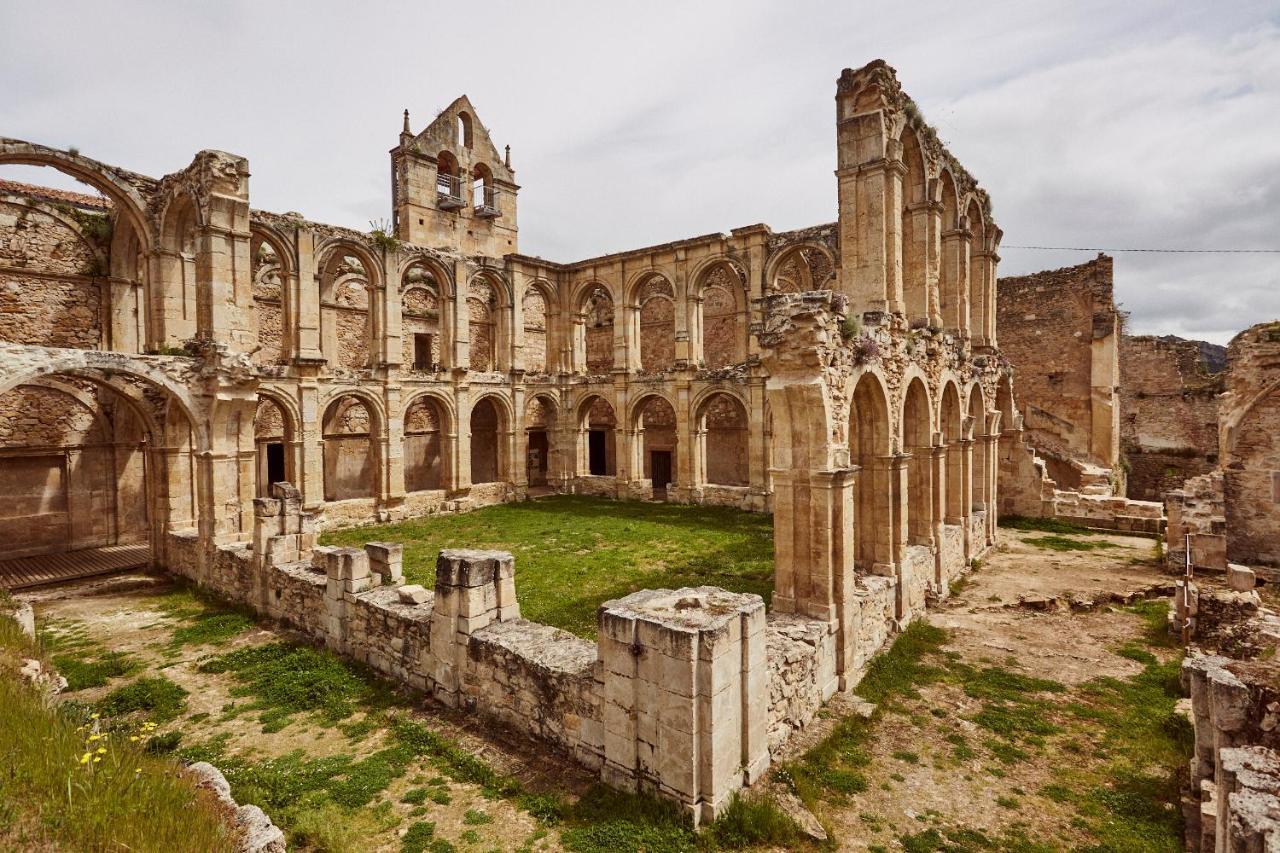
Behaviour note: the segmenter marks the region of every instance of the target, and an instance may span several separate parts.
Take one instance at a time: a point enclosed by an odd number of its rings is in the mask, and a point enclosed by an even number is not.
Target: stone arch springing
[[[632,460],[631,470],[639,473],[650,482],[656,497],[665,496],[666,489],[676,485],[678,443],[677,422],[674,406],[663,395],[652,393],[643,396],[634,404],[630,421],[634,438],[631,442],[636,458]]]
[[[558,412],[556,401],[549,394],[535,394],[526,401],[524,423],[526,439],[526,480],[531,487],[543,487],[560,474],[561,464],[557,438]]]
[[[736,265],[726,262],[716,262],[699,275],[695,301],[700,310],[694,312],[699,326],[701,366],[710,369],[718,369],[746,361],[747,350],[748,310],[745,279]]]
[[[771,258],[766,270],[766,289],[775,293],[796,293],[814,290],[829,289],[833,286],[835,271],[834,259],[827,247],[812,243],[799,243],[781,250]]]
[[[701,483],[716,485],[746,487],[750,482],[749,420],[746,406],[738,397],[726,392],[716,392],[707,396],[698,407],[695,418],[695,438],[700,462],[697,480]]]
[[[943,496],[944,521],[949,524],[959,524],[968,513],[963,501],[964,489],[964,476],[963,413],[957,386],[952,380],[944,383],[939,416],[939,424],[945,446],[945,492]]]
[[[471,483],[477,484],[509,481],[507,453],[507,447],[510,431],[510,419],[503,401],[493,395],[486,395],[477,400],[472,408],[469,419],[471,461]]]
[[[597,476],[617,476],[616,445],[617,417],[613,405],[602,396],[593,394],[584,399],[578,406],[577,428],[578,432],[578,471],[582,474]]]
[[[547,374],[552,367],[549,345],[551,316],[553,303],[551,292],[542,282],[533,282],[527,286],[522,297],[521,311],[523,326],[523,351],[524,367],[527,373],[536,374]]]
[[[447,403],[429,392],[413,398],[406,407],[403,422],[403,455],[405,491],[412,492],[449,489],[450,461],[452,452],[451,431]]]
[[[381,431],[376,409],[364,397],[351,394],[344,394],[331,401],[326,408],[322,421],[322,432],[324,467],[324,500],[329,501],[376,497],[379,470],[378,437]]]
[[[288,482],[301,487],[297,477],[299,469],[294,451],[297,445],[296,428],[289,407],[272,393],[259,392],[257,406],[254,417],[254,432],[256,455],[256,496],[268,498],[271,494],[271,485],[276,482]]]
[[[849,441],[850,461],[859,468],[855,490],[855,564],[860,571],[867,573],[883,571],[892,564],[893,556],[890,468],[891,441],[888,399],[881,382],[874,373],[865,372],[858,380],[851,398]]]
[[[401,283],[402,363],[411,370],[433,372],[444,369],[450,348],[447,338],[451,324],[447,320],[449,306],[447,280],[434,265],[418,259],[409,265],[404,272]]]
[[[932,438],[931,407],[926,385],[917,377],[910,380],[904,395],[901,420],[901,447],[907,455],[908,485],[904,510],[907,518],[908,544],[927,545],[932,543]]]
[[[575,341],[575,366],[593,375],[608,374],[615,366],[615,351],[614,334],[615,312],[614,299],[608,287],[598,282],[591,282],[581,290],[576,306],[574,319]]]
[[[988,444],[986,440],[987,428],[986,406],[981,386],[975,383],[970,393],[968,409],[974,436],[972,469],[972,499],[971,510],[975,512],[985,511],[989,503],[988,489],[989,467],[991,463],[988,457]]]
[[[902,178],[903,202],[901,213],[901,249],[903,304],[908,322],[916,325],[928,322],[929,314],[927,275],[929,230],[928,225],[929,208],[926,197],[927,178],[924,160],[918,140],[910,127],[903,130],[902,141],[904,173]]]
[[[675,367],[675,293],[671,282],[660,274],[653,274],[644,278],[635,288],[635,303],[638,317],[637,325],[641,371],[658,372]]]

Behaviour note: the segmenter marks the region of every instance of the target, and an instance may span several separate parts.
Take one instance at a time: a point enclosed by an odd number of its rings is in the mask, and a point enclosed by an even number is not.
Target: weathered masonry
[[[98,188],[104,200],[8,184],[0,200],[0,446],[2,557],[130,542],[149,542],[154,562],[293,623],[393,676],[561,745],[612,783],[657,789],[705,819],[762,769],[761,719],[774,746],[808,721],[831,692],[855,684],[872,653],[995,541],[1001,470],[1024,448],[1007,361],[996,346],[998,240],[986,193],[940,144],[883,61],[841,73],[836,89],[837,221],[783,234],[759,224],[567,264],[519,254],[515,173],[463,96],[415,135],[407,117],[391,157],[393,233],[362,233],[250,207],[248,161],[224,152],[202,151],[186,169],[158,180],[40,144],[0,138],[0,162],[51,166]],[[775,609],[764,618],[755,602],[715,590],[665,591],[612,603],[599,648],[569,647],[517,616],[501,558],[467,569],[443,559],[428,620],[397,608],[427,604],[428,591],[399,588],[389,551],[373,549],[367,559],[313,549],[318,528],[472,508],[548,491],[732,505],[775,515]],[[659,652],[708,681],[707,699],[741,705],[723,729],[691,731],[680,702],[651,693],[678,684],[645,667],[644,655]],[[515,700],[489,682],[541,673]],[[627,641],[640,659],[629,672],[607,641]],[[474,670],[480,646],[504,671]],[[736,654],[737,676],[718,680]],[[626,728],[638,714],[651,729]]]

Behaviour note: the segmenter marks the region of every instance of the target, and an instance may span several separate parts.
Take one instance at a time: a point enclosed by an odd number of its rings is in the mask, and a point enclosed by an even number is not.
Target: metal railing
[[[437,205],[443,209],[454,209],[462,207],[465,203],[462,190],[462,182],[459,177],[448,173],[438,173],[436,182],[437,186]]]
[[[501,215],[499,208],[499,201],[500,191],[495,187],[477,183],[473,188],[473,196],[475,200],[474,211],[477,216],[489,218],[495,218]]]

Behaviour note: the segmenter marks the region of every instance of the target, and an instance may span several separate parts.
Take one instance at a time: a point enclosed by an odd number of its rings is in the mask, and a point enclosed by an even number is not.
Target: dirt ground
[[[1139,617],[1119,607],[1117,602],[1157,597],[1174,582],[1154,561],[1153,540],[1110,535],[1087,538],[1115,546],[1091,551],[1058,552],[1026,543],[1044,534],[1002,530],[1001,544],[963,584],[960,592],[928,614],[928,621],[950,633],[944,650],[956,661],[977,667],[998,666],[1021,675],[1050,679],[1071,688],[1104,675],[1124,680],[1140,673],[1144,666],[1115,652],[1119,646],[1140,636],[1144,627]],[[955,684],[924,685],[918,698],[880,717],[870,750],[870,786],[847,803],[818,812],[834,828],[841,850],[902,850],[902,835],[916,835],[931,827],[976,829],[993,839],[1014,834],[1054,849],[1071,849],[1088,841],[1076,824],[1076,809],[1035,793],[1054,782],[1062,765],[1077,762],[1076,755],[1060,749],[1055,738],[1028,759],[1004,765],[978,746],[987,734],[971,720],[983,705]],[[1076,732],[1075,746],[1094,749],[1093,733],[1086,725]],[[959,734],[975,754],[957,759],[954,739]],[[921,847],[916,849],[969,850],[979,847]],[[997,849],[1025,849],[1012,843]]]
[[[181,731],[183,746],[224,736],[226,753],[261,761],[302,750],[309,759],[348,753],[360,759],[386,746],[384,732],[376,728],[355,738],[302,713],[279,731],[265,732],[251,715],[226,719],[223,712],[236,701],[231,675],[199,672],[198,665],[212,655],[289,638],[286,633],[254,626],[217,646],[189,645],[175,651],[169,640],[180,621],[160,605],[174,586],[161,577],[134,573],[24,594],[35,605],[39,629],[58,634],[82,636],[113,651],[130,653],[145,664],[140,676],[162,675],[188,691],[185,710],[177,720],[160,726],[158,732]],[[448,840],[460,850],[559,850],[555,837],[539,830],[538,821],[506,799],[484,797],[478,785],[454,781],[440,782],[441,772],[424,760],[413,765],[365,809],[389,802],[391,813],[372,820],[358,850],[399,851],[404,833],[418,820],[435,822],[434,838]],[[416,701],[410,718],[451,739],[504,775],[515,776],[530,790],[582,790],[591,780],[536,751],[484,736],[471,721],[435,709],[429,713]],[[448,805],[426,800],[413,815],[414,805],[400,801],[405,792],[434,779],[450,793]],[[64,700],[91,704],[130,679],[117,677],[102,687],[82,689],[63,694]],[[475,813],[486,815],[490,820],[480,823]]]
[[[929,613],[928,622],[949,632],[945,650],[952,660],[978,667],[993,666],[1075,687],[1102,675],[1128,679],[1144,669],[1141,663],[1115,653],[1120,645],[1141,636],[1142,619],[1118,606],[1121,602],[1159,596],[1173,583],[1155,564],[1152,540],[1119,536],[1088,537],[1110,546],[1098,550],[1062,552],[1028,543],[1044,534],[1002,530],[1002,542],[962,584],[958,593]],[[1053,781],[1060,766],[1076,760],[1053,741],[1020,762],[1001,764],[980,746],[985,735],[971,719],[983,706],[954,683],[923,684],[917,696],[878,717],[869,749],[867,790],[816,809],[845,850],[904,850],[902,838],[935,827],[966,827],[1000,838],[1009,832],[1067,850],[1084,840],[1071,806],[1036,794]],[[147,675],[161,673],[189,692],[183,716],[160,730],[181,730],[184,744],[225,736],[227,752],[263,760],[301,750],[311,757],[346,753],[364,757],[386,744],[377,729],[354,739],[303,714],[278,731],[268,733],[244,716],[227,719],[223,713],[235,700],[231,675],[199,672],[198,664],[213,654],[275,641],[287,635],[258,625],[216,645],[173,648],[172,633],[181,620],[162,605],[172,586],[162,578],[138,574],[86,582],[30,595],[43,628],[81,634],[112,650],[128,652],[144,661]],[[556,832],[540,831],[535,819],[506,800],[485,798],[477,786],[450,780],[448,805],[426,802],[415,816],[400,796],[438,772],[423,761],[392,782],[371,806],[391,804],[361,849],[399,851],[403,834],[417,819],[434,821],[437,839],[447,839],[460,850],[560,850]],[[592,780],[530,745],[494,737],[471,719],[425,709],[420,701],[410,702],[414,718],[456,741],[499,771],[516,777],[533,790],[582,791]],[[837,697],[820,719],[789,746],[792,756],[819,740],[852,705],[847,697]],[[91,703],[120,684],[119,678],[104,687],[72,692],[67,699]],[[467,822],[468,811],[491,816],[487,823]],[[957,757],[957,737],[975,748]],[[1088,747],[1091,735],[1086,726],[1074,735]],[[970,849],[922,846],[911,850]]]

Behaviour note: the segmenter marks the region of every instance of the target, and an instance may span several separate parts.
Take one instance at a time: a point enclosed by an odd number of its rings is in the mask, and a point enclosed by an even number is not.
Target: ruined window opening
[[[457,137],[457,142],[467,148],[472,148],[473,143],[472,120],[468,113],[464,112],[459,112],[457,119],[458,128]]]
[[[414,357],[413,368],[419,370],[435,370],[436,366],[433,357],[433,334],[415,333],[413,337],[414,343]]]
[[[280,442],[271,442],[266,444],[266,454],[267,478],[269,483],[284,482],[287,478],[285,464],[285,453],[284,444]]]

